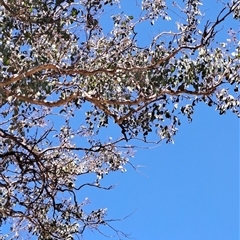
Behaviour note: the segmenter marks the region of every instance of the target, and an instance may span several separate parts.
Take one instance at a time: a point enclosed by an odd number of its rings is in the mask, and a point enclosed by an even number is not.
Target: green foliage
[[[24,0],[18,1],[0,0],[0,166],[0,224],[12,224],[12,233],[1,239],[19,239],[26,234],[31,238],[46,239],[72,239],[83,234],[86,228],[98,230],[100,226],[109,226],[118,234],[126,235],[110,226],[111,220],[106,220],[106,209],[87,211],[88,199],[79,199],[77,193],[84,187],[89,187],[110,190],[113,186],[103,187],[100,180],[112,171],[126,171],[126,164],[131,165],[130,159],[133,155],[132,141],[140,140],[147,143],[149,139],[155,138],[157,143],[161,141],[172,142],[184,115],[191,122],[194,114],[194,107],[201,102],[216,109],[221,114],[231,111],[239,117],[240,43],[237,37],[237,29],[222,29],[225,40],[217,41],[217,33],[228,19],[239,19],[240,1],[226,2],[222,1],[217,4],[222,8],[214,21],[209,21],[202,11],[202,2],[197,0],[174,2],[172,6],[163,1],[142,0],[142,4],[136,0],[136,13],[126,14],[116,7],[122,4],[117,0],[82,0],[78,1],[70,0],[53,1],[47,0]],[[171,12],[178,13],[182,22],[177,22],[175,28],[155,35],[144,48],[138,43],[139,27],[143,23],[153,25],[159,22],[171,21]],[[107,139],[101,138],[101,130],[115,123],[119,130],[119,137]],[[80,185],[78,180],[87,174],[95,176],[94,180]]]

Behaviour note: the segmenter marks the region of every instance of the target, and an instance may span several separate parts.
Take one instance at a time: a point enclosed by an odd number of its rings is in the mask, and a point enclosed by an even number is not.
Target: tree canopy
[[[212,21],[204,10],[204,4],[199,0],[186,0],[173,2],[148,0],[136,1],[136,8],[131,15],[121,10],[121,1],[115,0],[0,0],[0,224],[11,225],[12,232],[0,239],[22,239],[22,236],[35,237],[39,239],[72,239],[83,234],[87,227],[99,231],[99,226],[108,226],[118,233],[124,234],[111,226],[111,219],[106,219],[106,208],[85,212],[86,199],[79,199],[77,193],[84,187],[100,188],[110,190],[112,186],[103,187],[100,180],[112,171],[125,171],[126,164],[132,165],[130,159],[134,153],[131,142],[142,141],[148,143],[153,137],[156,144],[161,141],[172,142],[180,124],[182,116],[187,116],[188,120],[192,120],[195,105],[202,102],[223,114],[227,111],[231,111],[239,117],[240,49],[240,44],[237,34],[238,29],[229,29],[223,28],[225,21],[229,18],[240,20],[240,4],[238,0],[217,2],[221,9]],[[153,28],[159,22],[165,24],[169,30],[158,32],[149,41],[147,46],[140,43],[138,36],[141,24],[149,23],[149,28]],[[116,125],[119,129],[117,137],[105,138],[100,133],[110,125]],[[95,174],[95,181],[79,184],[78,178],[84,179],[85,174]],[[225,39],[220,41],[217,37],[219,31],[225,32]]]

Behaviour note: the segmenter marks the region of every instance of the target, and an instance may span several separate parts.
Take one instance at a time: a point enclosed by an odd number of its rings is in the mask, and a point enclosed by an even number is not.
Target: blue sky
[[[138,151],[133,161],[134,165],[142,165],[146,167],[139,168],[140,173],[130,169],[125,174],[112,174],[106,180],[106,184],[118,183],[117,187],[110,191],[98,191],[86,190],[92,204],[97,206],[108,207],[109,217],[120,218],[133,213],[128,219],[114,223],[115,227],[127,233],[131,233],[131,237],[138,240],[193,240],[234,240],[239,238],[239,121],[232,113],[220,117],[213,109],[202,106],[197,108],[193,121],[190,125],[186,120],[175,139],[175,144],[163,144],[154,149]],[[88,232],[84,239],[92,240],[96,239],[101,240],[107,238]]]
[[[126,233],[131,233],[130,237],[139,240],[217,240],[239,240],[239,121],[236,116],[230,113],[220,116],[214,109],[202,104],[196,107],[193,117],[193,122],[189,124],[185,118],[175,139],[175,145],[161,143],[157,148],[139,150],[131,162],[136,165],[141,165],[138,172],[130,168],[125,174],[118,173],[109,175],[103,182],[107,184],[119,183],[116,188],[107,192],[98,191],[85,190],[93,206],[108,207],[109,218],[123,218],[132,213],[132,215],[122,221],[116,222],[112,225]],[[141,25],[139,41],[143,44],[149,40],[151,35],[160,30],[165,30],[165,22],[158,21],[152,30],[148,24]],[[205,22],[208,18],[214,19],[218,13],[217,9],[220,5],[213,1],[212,7],[209,3],[202,8],[206,10]],[[134,11],[135,1],[122,1],[123,10],[127,9],[127,15]],[[83,239],[90,240],[101,240],[106,238],[95,233],[88,231]],[[239,23],[230,19],[220,27],[226,28],[230,26],[239,28]],[[217,36],[217,40],[221,41],[225,37],[220,32]],[[111,239],[118,239],[116,236]]]

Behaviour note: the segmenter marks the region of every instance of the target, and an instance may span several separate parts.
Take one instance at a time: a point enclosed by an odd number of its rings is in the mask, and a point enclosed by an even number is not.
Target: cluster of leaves
[[[229,3],[220,2],[222,9],[214,21],[203,24],[202,2],[198,0],[185,0],[182,7],[174,1],[171,11],[182,15],[183,22],[176,22],[177,30],[159,33],[151,39],[148,47],[141,47],[138,43],[136,28],[144,22],[148,22],[153,25],[159,18],[163,21],[171,21],[166,2],[161,0],[157,1],[143,0],[141,4],[136,0],[136,7],[141,9],[140,17],[117,12],[110,17],[113,27],[107,34],[102,20],[112,8],[116,12],[116,6],[120,6],[122,2],[115,0],[58,0],[54,1],[46,0],[0,0],[0,224],[11,224],[13,234],[6,235],[4,239],[21,239],[22,233],[31,237],[35,235],[39,239],[71,239],[82,234],[86,228],[98,230],[100,225],[105,225],[120,233],[110,225],[111,219],[106,219],[106,209],[98,209],[91,212],[84,211],[87,200],[79,199],[77,192],[86,187],[112,189],[101,185],[101,178],[113,171],[125,171],[125,167],[133,153],[131,145],[121,146],[122,142],[140,139],[147,142],[149,133],[155,131],[159,141],[164,139],[171,143],[180,123],[181,115],[186,115],[191,122],[195,104],[202,102],[214,107],[222,114],[229,110],[239,116],[240,44],[233,29],[229,30],[226,41],[216,42],[217,30],[227,18],[239,19],[240,2],[236,0]],[[110,119],[120,128],[119,138],[102,140],[99,134],[102,128],[109,126]],[[79,178],[83,178],[87,174],[95,174],[95,180],[79,185]],[[74,118],[79,118],[78,125],[74,124]]]

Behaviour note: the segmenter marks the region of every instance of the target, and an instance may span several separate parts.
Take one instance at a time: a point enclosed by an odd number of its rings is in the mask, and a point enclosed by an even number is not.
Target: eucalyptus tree
[[[0,223],[4,226],[11,226],[11,232],[0,239],[24,239],[28,238],[49,239],[72,239],[83,234],[86,228],[98,230],[101,225],[108,227],[120,234],[121,232],[111,226],[111,219],[106,218],[106,209],[86,211],[87,198],[80,200],[77,193],[85,187],[112,189],[101,184],[101,179],[113,171],[125,171],[126,164],[130,164],[133,151],[132,141],[141,140],[148,143],[149,135],[159,141],[172,142],[184,114],[191,122],[195,105],[201,102],[213,107],[222,115],[228,110],[239,116],[240,44],[236,29],[223,28],[226,19],[240,20],[240,4],[239,0],[227,1],[218,1],[214,3],[221,9],[213,21],[208,18],[201,0],[187,0],[168,3],[163,0],[155,1],[151,0],[135,1],[135,10],[125,12],[121,7],[122,1],[114,0],[0,0],[0,177]],[[147,24],[156,32],[155,24],[165,24],[169,30],[156,33],[146,46],[140,43],[141,24]],[[106,139],[101,135],[102,129],[110,126],[115,124],[118,134]],[[95,174],[95,181],[79,184],[86,174]],[[217,41],[219,30],[226,37],[221,41]]]

